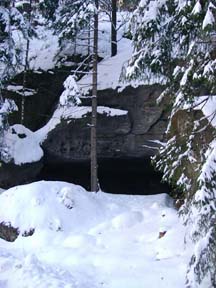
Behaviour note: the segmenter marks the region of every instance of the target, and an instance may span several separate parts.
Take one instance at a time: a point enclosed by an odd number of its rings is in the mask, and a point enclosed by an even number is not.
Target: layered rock
[[[98,114],[97,139],[97,154],[100,161],[105,159],[122,160],[130,158],[133,159],[146,159],[149,164],[150,157],[156,154],[160,145],[159,142],[164,140],[164,134],[167,124],[167,113],[164,108],[157,105],[156,101],[163,88],[158,85],[136,87],[134,88],[128,87],[124,91],[120,92],[110,89],[98,92],[98,105],[102,106]],[[90,156],[90,140],[91,118],[90,110],[91,99],[87,97],[81,100],[83,107],[79,107],[80,110],[84,109],[86,113],[80,113],[84,116],[64,119],[52,130],[48,134],[46,139],[42,145],[44,152],[44,160],[39,162],[17,166],[13,164],[3,164],[1,168],[0,187],[7,189],[13,186],[26,183],[40,179],[38,176],[44,164],[49,165],[53,163],[78,163],[76,162],[88,163]]]
[[[158,146],[158,141],[163,141],[165,131],[167,124],[167,115],[163,108],[156,105],[156,100],[163,88],[155,84],[151,86],[143,86],[136,88],[128,87],[122,92],[118,93],[117,91],[109,89],[110,90],[99,91],[98,101],[98,105],[108,106],[114,109],[121,109],[129,113],[112,116],[108,114],[98,114],[97,130],[98,154],[98,158],[148,158],[156,153]],[[63,121],[52,130],[43,144],[43,148],[48,161],[75,161],[88,160],[90,153],[90,130],[91,116],[89,112],[84,118],[76,119],[68,119]],[[90,105],[90,99],[87,97],[83,99],[83,105]]]

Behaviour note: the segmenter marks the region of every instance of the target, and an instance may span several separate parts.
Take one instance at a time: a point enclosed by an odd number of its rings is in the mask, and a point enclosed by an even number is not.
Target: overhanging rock
[[[165,132],[167,125],[167,116],[164,108],[157,105],[156,100],[164,88],[156,84],[149,86],[141,86],[137,88],[128,87],[119,93],[115,90],[110,89],[98,92],[98,105],[128,111],[128,113],[117,115],[110,115],[106,113],[98,114],[97,135],[98,148],[97,152],[99,158],[126,158],[130,157],[137,158],[143,157],[144,158],[154,155],[157,151],[159,146],[158,141],[163,141]],[[88,160],[90,153],[90,130],[91,116],[89,112],[83,118],[75,119],[70,119],[64,120],[51,131],[43,144],[43,148],[48,162],[62,162],[66,161],[68,162]],[[83,99],[83,106],[91,106],[90,99],[87,97]]]

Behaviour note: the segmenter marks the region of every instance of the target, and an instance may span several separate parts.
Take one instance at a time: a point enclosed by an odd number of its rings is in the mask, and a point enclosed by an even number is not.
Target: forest
[[[0,288],[103,288],[216,288],[216,65],[216,0],[23,0],[0,0]]]

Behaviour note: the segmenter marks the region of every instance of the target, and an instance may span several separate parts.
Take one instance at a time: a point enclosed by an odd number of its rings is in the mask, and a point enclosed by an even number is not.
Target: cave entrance
[[[98,175],[101,190],[110,193],[117,194],[140,195],[149,195],[163,193],[169,193],[170,189],[167,184],[161,183],[161,174],[154,171],[153,167],[151,165],[150,160],[142,159],[104,159],[98,161]],[[85,189],[90,190],[90,162],[78,162],[76,163],[59,163],[45,164],[37,180],[65,181],[83,186]]]

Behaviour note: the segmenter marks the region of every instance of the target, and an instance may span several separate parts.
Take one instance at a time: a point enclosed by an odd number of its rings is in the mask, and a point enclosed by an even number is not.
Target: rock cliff
[[[98,140],[98,158],[148,158],[156,153],[159,145],[157,141],[163,141],[165,131],[167,124],[167,115],[164,109],[156,104],[156,100],[163,88],[155,84],[151,86],[141,86],[137,88],[129,87],[119,93],[115,90],[110,90],[99,91],[98,100],[98,105],[106,106],[112,108],[128,111],[128,114],[112,116],[108,114],[98,114],[98,122],[97,126]],[[51,131],[43,144],[43,148],[48,162],[77,161],[89,159],[90,149],[90,113],[79,119],[72,119],[64,120]],[[83,105],[87,106],[91,104],[89,98],[87,97],[82,100]]]

